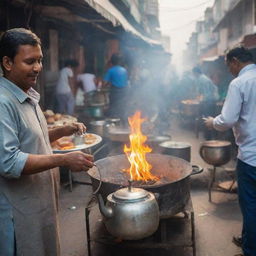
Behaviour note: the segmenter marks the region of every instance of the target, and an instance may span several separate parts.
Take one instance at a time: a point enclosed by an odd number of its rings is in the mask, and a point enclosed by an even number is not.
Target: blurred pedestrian
[[[239,202],[243,217],[242,241],[242,245],[244,256],[256,256],[256,168],[256,124],[255,120],[256,114],[256,66],[253,62],[253,57],[250,51],[242,47],[238,47],[229,51],[226,55],[226,63],[230,71],[236,78],[232,80],[229,86],[227,95],[220,115],[214,118],[210,117],[205,120],[205,123],[208,128],[213,128],[220,131],[224,131],[233,128],[234,135],[238,146],[238,157],[236,170],[237,172],[238,192]],[[240,241],[236,237],[234,241]]]
[[[204,74],[202,72],[200,68],[198,67],[194,67],[192,71],[195,78],[195,84],[197,88],[201,104],[200,105],[200,115],[204,118],[210,116],[212,116],[216,114],[216,104],[219,97],[218,94],[218,90],[217,86],[213,83],[211,79]],[[215,132],[207,129],[205,129],[204,132],[204,136],[206,140],[214,139],[216,136]]]
[[[75,85],[74,74],[75,68],[79,65],[77,61],[73,59],[70,59],[65,61],[64,66],[61,70],[59,76],[59,78],[57,82],[56,90],[57,108],[57,112],[64,114],[73,115],[74,113],[75,101],[74,97],[75,91]]]
[[[108,69],[104,77],[104,80],[106,84],[110,84],[110,96],[109,101],[110,104],[108,114],[111,117],[115,117],[119,118],[125,122],[126,122],[126,116],[125,116],[127,104],[126,103],[126,98],[128,91],[128,74],[126,68],[125,68],[121,65],[122,61],[122,58],[120,54],[113,54],[111,57],[111,61],[112,67]]]
[[[76,96],[78,99],[79,95],[83,104],[82,105],[90,99],[90,95],[91,97],[94,91],[95,92],[97,88],[96,86],[97,80],[95,74],[94,69],[91,65],[87,65],[89,66],[86,66],[84,73],[78,75],[77,77],[78,87],[80,90],[77,91],[77,95]]]
[[[85,68],[85,72],[77,76],[77,82],[81,83],[84,93],[88,93],[96,90],[97,89],[96,84],[96,78],[94,70],[94,68],[90,65]]]

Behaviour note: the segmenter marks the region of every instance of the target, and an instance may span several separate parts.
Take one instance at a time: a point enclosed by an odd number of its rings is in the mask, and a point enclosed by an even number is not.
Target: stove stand
[[[174,216],[167,219],[161,219],[160,221],[158,230],[151,236],[140,240],[132,241],[122,241],[112,236],[105,228],[102,218],[103,218],[99,211],[97,201],[92,199],[85,209],[85,213],[88,256],[114,256],[118,255],[127,256],[142,256],[140,255],[149,256],[153,255],[162,256],[196,256],[195,228],[194,219],[194,213],[191,199],[185,208],[184,211]],[[93,243],[98,245],[96,246],[92,246]]]

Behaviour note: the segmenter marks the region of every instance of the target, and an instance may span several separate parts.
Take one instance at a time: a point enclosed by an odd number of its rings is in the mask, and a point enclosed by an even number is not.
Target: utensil
[[[155,197],[152,193],[140,188],[133,188],[130,181],[128,188],[123,188],[116,191],[108,195],[106,205],[104,203],[102,196],[98,194],[99,207],[101,212],[104,217],[104,222],[107,229],[113,236],[123,239],[128,240],[135,240],[144,238],[153,234],[157,230],[159,223],[159,208]]]
[[[199,151],[200,155],[205,162],[211,165],[218,166],[224,165],[225,164],[230,161],[231,157],[231,143],[228,141],[215,140],[211,140],[209,141],[205,141],[201,143],[200,149]]]
[[[159,194],[157,200],[160,212],[160,218],[168,218],[182,211],[190,199],[190,176],[202,172],[202,168],[198,166],[193,166],[183,159],[167,155],[149,153],[147,157],[148,162],[153,166],[152,170],[152,174],[164,178],[162,180],[152,184],[142,184],[140,185],[136,184],[136,187],[142,188],[155,194]],[[122,169],[128,169],[130,165],[126,155],[117,155],[115,156],[108,157],[96,161],[96,165],[100,168],[101,177],[99,177],[99,173],[95,167],[92,168],[87,172],[92,180],[93,189],[96,190],[99,186],[100,180],[102,183],[99,192],[102,196],[105,203],[109,194],[121,188],[127,187],[127,182],[129,175]]]
[[[183,142],[172,141],[168,140],[159,144],[160,150],[161,148],[161,153],[178,157],[190,162],[191,158],[191,146],[189,143]]]

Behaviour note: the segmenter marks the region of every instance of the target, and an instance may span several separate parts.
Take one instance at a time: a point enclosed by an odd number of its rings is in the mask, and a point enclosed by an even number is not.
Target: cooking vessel
[[[171,141],[166,141],[159,144],[159,145],[161,152],[161,153],[170,155],[178,157],[190,162],[191,158],[191,145],[187,143],[183,142]]]
[[[99,103],[94,103],[96,104],[91,104],[91,105],[87,107],[87,111],[89,112],[90,116],[94,117],[95,118],[103,118],[104,114],[104,110],[105,106],[104,105]]]
[[[117,126],[120,126],[121,119],[119,118],[107,118],[106,121],[109,125],[110,124]]]
[[[111,141],[120,142],[124,142],[124,143],[129,141],[129,138],[130,130],[131,129],[120,126],[116,126],[112,124],[108,126],[107,131],[107,136]]]
[[[188,162],[180,158],[159,154],[147,154],[147,160],[152,166],[151,174],[158,176],[160,180],[152,184],[150,183],[140,184],[135,182],[134,186],[141,188],[158,195],[157,197],[160,213],[160,218],[168,218],[184,210],[185,207],[190,199],[190,175],[199,173],[204,170],[198,166],[193,166]],[[127,182],[130,178],[129,174],[123,171],[131,166],[126,156],[127,155],[118,155],[109,157],[96,161],[96,166],[90,169],[88,173],[92,181],[93,190],[99,189],[99,192],[102,196],[104,201],[106,201],[108,195],[119,189],[127,186]],[[100,183],[101,178],[101,186],[99,187]]]
[[[126,143],[129,142],[130,129],[125,127],[116,125],[117,126],[110,126],[107,131],[108,137],[111,141],[122,142]],[[148,136],[147,134],[147,143],[149,143],[149,145],[154,147],[154,146],[159,144],[160,143],[165,141],[170,140],[171,137],[170,136],[166,136],[156,135],[149,134]]]
[[[106,105],[107,103],[107,101],[105,93],[101,91],[94,90],[94,91],[87,93],[86,96],[88,105],[93,106],[91,105],[97,104]]]
[[[208,140],[210,141],[205,141],[201,144],[199,152],[203,160],[210,165],[219,166],[223,165],[230,161],[231,157],[231,143],[228,141],[212,140]]]
[[[113,236],[123,239],[128,240],[135,240],[144,238],[153,234],[157,230],[159,223],[159,208],[155,196],[151,193],[143,189],[139,188],[133,188],[131,185],[127,188],[123,188],[116,191],[108,196],[106,206],[104,203],[102,198],[100,194],[98,194],[99,207],[101,212],[104,217],[104,222],[107,229]]]
[[[195,117],[199,115],[200,105],[198,101],[198,103],[194,103],[188,104],[190,103],[185,103],[181,102],[181,107],[182,111],[185,116],[191,116]]]
[[[92,121],[88,124],[90,124],[90,130],[91,132],[101,136],[102,137],[104,137],[104,134],[106,122],[105,120],[99,120],[95,121]]]

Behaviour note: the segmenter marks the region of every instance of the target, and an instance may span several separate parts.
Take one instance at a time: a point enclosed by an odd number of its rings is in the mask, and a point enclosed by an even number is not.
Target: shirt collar
[[[26,93],[13,83],[9,80],[4,77],[0,77],[0,80],[1,86],[5,88],[15,96],[19,101],[21,103],[25,102],[28,98],[29,99],[35,104],[39,104],[38,103],[40,99],[40,94],[37,92],[32,88],[29,89],[27,93]]]
[[[249,64],[247,65],[243,68],[241,69],[238,75],[239,76],[240,76],[246,72],[248,71],[256,68],[256,65],[254,64]]]

